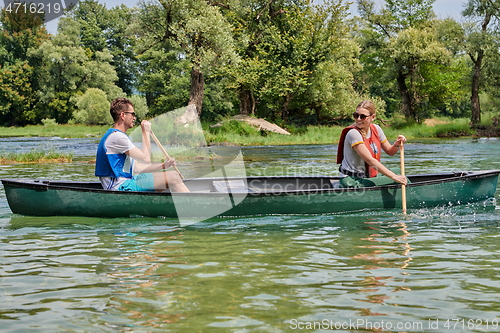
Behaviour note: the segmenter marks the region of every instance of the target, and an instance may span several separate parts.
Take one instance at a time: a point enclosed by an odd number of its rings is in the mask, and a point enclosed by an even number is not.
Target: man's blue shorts
[[[155,191],[154,184],[154,178],[152,173],[142,173],[135,176],[131,179],[126,181],[118,187],[118,191]]]

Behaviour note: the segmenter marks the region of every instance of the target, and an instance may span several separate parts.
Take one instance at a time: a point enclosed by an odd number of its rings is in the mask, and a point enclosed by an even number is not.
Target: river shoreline
[[[286,135],[255,129],[250,126],[242,128],[226,127],[212,128],[209,123],[203,123],[202,127],[205,137],[208,146],[263,146],[286,145],[331,144],[337,144],[343,126],[310,126],[291,129],[291,135]],[[494,124],[477,126],[472,130],[467,119],[458,119],[451,121],[444,121],[436,119],[436,120],[404,127],[398,126],[382,126],[386,135],[389,139],[397,137],[399,134],[403,134],[409,139],[474,137],[500,137],[500,128]],[[110,126],[60,125],[45,126],[41,125],[30,125],[23,127],[0,127],[0,138],[34,137],[87,138],[100,138]]]

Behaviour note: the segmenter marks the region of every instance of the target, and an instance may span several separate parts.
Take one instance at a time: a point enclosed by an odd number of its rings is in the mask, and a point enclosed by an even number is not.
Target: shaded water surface
[[[175,219],[148,218],[104,219],[72,217],[28,217],[11,215],[2,187],[0,193],[0,327],[3,332],[283,332],[305,331],[326,332],[500,332],[500,230],[500,209],[495,201],[463,206],[410,211],[406,218],[397,210],[316,216],[264,216],[233,218],[215,218],[182,228]],[[406,146],[406,173],[500,169],[500,141],[495,139],[461,139],[442,141],[418,141]],[[312,174],[336,174],[335,146],[290,146],[286,147],[251,147],[243,149],[248,175]],[[75,154],[77,161],[69,164],[0,166],[0,178],[93,179],[93,165],[83,161],[92,157],[96,144],[95,139],[65,140],[56,138],[50,141],[9,139],[0,142],[11,149],[27,149],[52,144],[65,151],[83,149]],[[398,157],[383,157],[388,166],[399,166]],[[196,165],[185,163],[178,168],[188,171]]]

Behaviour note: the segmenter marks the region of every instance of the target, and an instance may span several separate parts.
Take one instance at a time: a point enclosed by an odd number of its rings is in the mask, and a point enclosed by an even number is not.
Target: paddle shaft
[[[404,144],[405,143],[401,142],[400,153],[400,161],[401,175],[404,176],[405,176],[405,171],[404,152]],[[402,189],[401,187],[402,193],[402,210],[403,214],[407,214],[406,192],[406,185],[402,185]]]
[[[154,132],[151,131],[150,134],[153,139],[164,155],[167,160],[170,160],[171,158],[158,139],[154,133]],[[175,171],[177,171],[181,178],[182,179],[184,179],[184,177],[182,174],[175,165],[173,167]]]

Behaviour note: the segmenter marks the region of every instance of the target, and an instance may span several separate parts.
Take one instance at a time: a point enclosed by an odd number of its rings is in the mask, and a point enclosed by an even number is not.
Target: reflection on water
[[[341,323],[361,319],[377,323],[427,323],[429,319],[464,318],[495,319],[500,306],[498,302],[499,214],[497,209],[481,210],[474,207],[468,211],[449,208],[445,217],[442,211],[429,211],[426,219],[421,212],[405,219],[397,212],[355,215],[337,215],[312,217],[280,216],[257,218],[214,219],[188,227],[180,227],[172,220],[144,219],[118,219],[48,218],[14,217],[1,219],[2,239],[0,245],[2,286],[1,321],[6,329],[37,327],[55,331],[60,326],[77,330],[91,329],[98,331],[114,330],[203,331],[209,328],[234,330],[287,331],[293,324],[327,320]]]
[[[182,228],[176,220],[154,218],[108,219],[72,217],[35,217],[11,216],[2,189],[0,195],[0,289],[0,321],[3,332],[40,331],[111,332],[287,332],[312,327],[307,331],[372,332],[444,332],[498,331],[500,283],[498,278],[500,257],[499,207],[481,204],[410,211],[406,217],[397,210],[383,212],[313,216],[279,216],[232,218],[215,218]],[[500,141],[463,139],[414,143],[407,146],[407,168],[413,173],[421,172],[460,170],[499,169]],[[283,173],[307,170],[307,174],[329,174],[336,167],[330,146],[265,147],[245,148],[243,152],[251,173]],[[1,178],[30,177],[57,179],[93,179],[93,165],[77,162],[57,165],[20,165],[0,166]],[[397,157],[386,158],[387,163],[397,165]],[[475,330],[469,329],[470,320],[474,320]],[[450,328],[445,322],[457,319]],[[181,167],[192,168],[188,162]]]

